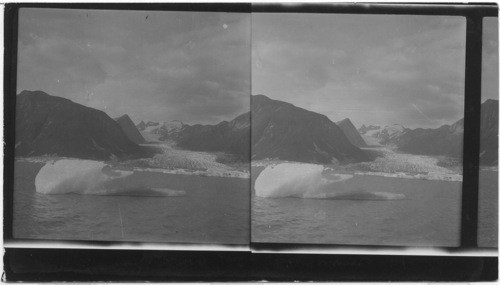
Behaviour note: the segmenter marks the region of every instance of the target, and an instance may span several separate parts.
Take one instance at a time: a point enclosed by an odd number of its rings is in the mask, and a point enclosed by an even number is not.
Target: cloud
[[[498,93],[499,89],[499,75],[498,30],[498,18],[488,17],[483,19],[483,29],[482,72],[482,101],[489,99],[498,99],[499,95]]]
[[[302,107],[325,114],[335,121],[348,117],[356,124],[387,124],[400,123],[412,127],[435,127],[445,123],[451,123],[463,117],[465,54],[465,20],[460,17],[364,15],[318,15],[314,14],[280,15],[266,13],[254,15],[252,26],[252,55],[255,60],[252,66],[252,93],[266,94],[273,98],[290,102]],[[418,106],[419,112],[413,106]]]
[[[128,113],[134,121],[144,120],[166,121],[177,119],[189,123],[216,123],[222,120],[229,120],[240,114],[249,110],[250,78],[250,15],[233,13],[134,11],[31,9],[22,8],[20,13],[18,71],[18,92],[24,89],[33,90],[43,90],[53,95],[65,97],[80,103],[105,111],[113,117]]]

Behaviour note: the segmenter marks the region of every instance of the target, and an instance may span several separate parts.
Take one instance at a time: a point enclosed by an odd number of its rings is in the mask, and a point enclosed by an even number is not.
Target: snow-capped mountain
[[[145,123],[146,122],[142,121],[137,125],[137,129],[140,131],[142,131],[149,127],[156,126],[160,125],[159,124],[158,122],[153,122],[149,121]]]
[[[157,128],[153,131],[157,134],[161,136],[162,140],[173,139],[175,135],[179,133],[186,125],[184,124],[180,121],[176,120],[172,120],[172,121],[165,122],[161,122]]]
[[[141,133],[146,139],[146,141],[153,142],[169,140],[176,140],[176,134],[180,132],[186,125],[180,121],[176,120],[165,122],[153,122],[149,121],[145,124],[142,120],[137,126]]]
[[[397,144],[400,136],[404,134],[405,133],[407,129],[403,126],[399,124],[395,124],[387,126],[386,126],[380,130],[372,134],[373,137],[378,138],[381,144]]]
[[[370,125],[366,126],[363,124],[358,130],[358,132],[362,135],[367,134],[367,132],[376,130],[380,130],[381,128],[380,126]]]
[[[358,130],[361,135],[368,144],[369,145],[397,145],[398,140],[401,135],[405,133],[408,129],[403,126],[399,124],[395,124],[383,127],[372,125],[367,126],[363,125]]]

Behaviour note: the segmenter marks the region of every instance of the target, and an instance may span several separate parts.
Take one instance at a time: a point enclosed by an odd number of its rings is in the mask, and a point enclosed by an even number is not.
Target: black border
[[[252,254],[248,252],[225,252],[133,250],[36,249],[6,248],[4,257],[5,271],[4,280],[13,281],[258,281],[263,280],[278,281],[495,281],[498,277],[498,257],[443,257],[368,255],[259,254]],[[471,249],[477,247],[477,189],[479,149],[480,92],[481,82],[481,33],[482,17],[498,17],[498,6],[492,3],[477,4],[424,4],[420,3],[388,4],[296,4],[290,5],[268,4],[160,3],[139,4],[135,3],[26,3],[14,4],[10,3],[5,5],[4,23],[5,47],[4,84],[4,167],[4,189],[13,189],[15,96],[7,96],[16,92],[17,32],[18,9],[23,7],[38,8],[137,10],[198,11],[253,13],[321,13],[450,15],[467,17],[466,72],[464,128],[464,173],[462,201],[462,224],[461,247],[449,250]],[[4,191],[4,240],[10,240],[12,236],[12,191]],[[257,248],[292,249],[306,246],[321,249],[322,245],[251,244]]]
[[[4,85],[3,87],[4,93],[4,155],[3,208],[4,225],[3,226],[4,232],[3,236],[4,240],[12,238],[13,202],[13,191],[5,191],[5,189],[13,189],[14,168],[15,120],[15,96],[9,96],[9,94],[16,94],[17,54],[17,9],[11,5],[5,5],[4,20]]]
[[[481,94],[482,51],[482,33],[483,17],[474,15],[467,17],[466,30],[466,51],[465,74],[465,84],[464,88],[465,96],[463,160],[462,206],[461,219],[461,247],[469,248],[478,246],[478,239],[479,181],[480,136]]]
[[[498,261],[496,257],[459,257],[398,256],[330,255],[266,254],[253,254],[249,252],[192,252],[170,251],[149,251],[131,250],[127,251],[99,250],[24,249],[9,249],[4,256],[7,281],[29,281],[33,282],[48,281],[174,281],[182,282],[211,281],[332,281],[492,281],[497,279]]]
[[[410,3],[379,3],[373,2],[371,3],[341,3],[319,4],[291,4],[287,5],[275,4],[268,4],[254,3],[252,6],[252,13],[318,13],[353,14],[386,14],[407,15],[462,16],[495,17],[499,14],[495,3],[475,3],[471,4],[457,3]]]

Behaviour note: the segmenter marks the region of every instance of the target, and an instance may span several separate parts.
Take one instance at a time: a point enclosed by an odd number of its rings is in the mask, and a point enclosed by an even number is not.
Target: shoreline
[[[102,162],[108,165],[115,166],[117,170],[125,170],[137,172],[151,172],[168,174],[175,175],[192,175],[212,177],[231,178],[250,179],[250,173],[248,172],[236,170],[193,170],[182,168],[169,169],[167,168],[145,167],[125,167],[119,164],[115,164],[109,161],[92,160],[93,161],[97,161]],[[73,160],[91,160],[91,159],[70,158],[66,157],[16,157],[15,162],[41,163],[46,164],[46,163],[64,159]]]

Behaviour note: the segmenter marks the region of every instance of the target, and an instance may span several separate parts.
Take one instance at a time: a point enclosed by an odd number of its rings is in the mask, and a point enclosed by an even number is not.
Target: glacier
[[[384,192],[369,192],[362,189],[354,190],[350,190],[346,189],[345,182],[355,177],[349,174],[332,174],[327,177],[323,175],[324,165],[300,163],[280,163],[282,164],[268,166],[260,173],[255,182],[255,195],[264,198],[278,198],[289,197],[302,198],[325,199],[352,200],[397,200],[405,198],[404,194],[400,194]]]
[[[185,195],[185,191],[168,189],[152,188],[141,185],[135,185],[129,181],[124,179],[134,173],[133,171],[118,170],[114,170],[108,165],[103,162],[90,160],[70,159],[62,159],[60,160],[47,162],[40,170],[35,178],[36,193],[47,194],[66,194],[109,195],[146,196],[181,196]]]

